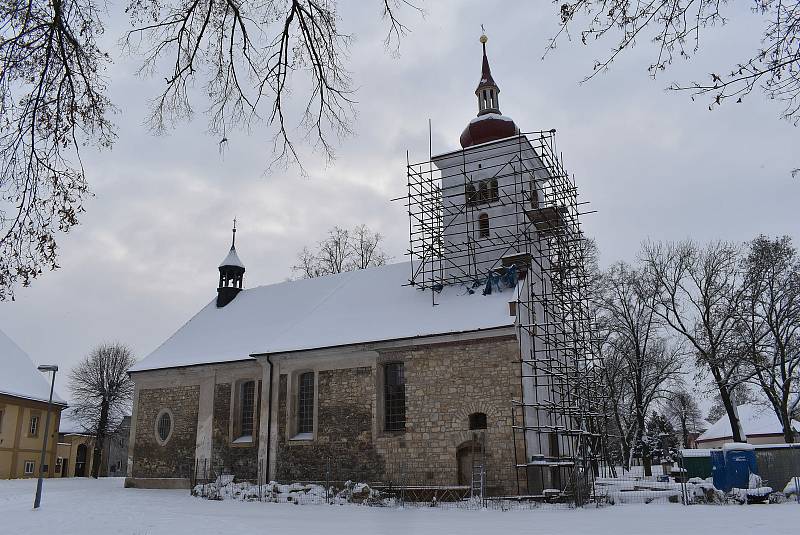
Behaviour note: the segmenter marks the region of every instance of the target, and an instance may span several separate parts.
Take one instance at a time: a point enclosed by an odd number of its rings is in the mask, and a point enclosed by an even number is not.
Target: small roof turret
[[[232,246],[224,260],[220,263],[219,267],[239,267],[243,269],[245,268],[244,264],[239,257],[236,250],[234,246]]]
[[[236,218],[233,223],[231,247],[227,255],[218,267],[219,273],[219,281],[217,301],[216,303],[218,308],[222,308],[235,298],[238,293],[243,289],[243,278],[245,271],[245,267],[238,255],[235,247],[236,225]]]
[[[220,268],[227,267],[238,267],[244,269],[245,267],[243,263],[239,257],[235,248],[236,226],[236,220],[235,217],[233,221],[232,236],[232,242],[231,247],[227,255],[219,265]]]

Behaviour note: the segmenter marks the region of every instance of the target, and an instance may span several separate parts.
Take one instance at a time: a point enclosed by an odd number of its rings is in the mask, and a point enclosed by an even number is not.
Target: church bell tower
[[[232,233],[232,242],[231,247],[227,255],[219,266],[219,285],[217,291],[218,293],[216,301],[217,308],[222,308],[231,302],[243,288],[243,278],[245,271],[245,267],[238,255],[235,248],[236,222],[234,218]]]

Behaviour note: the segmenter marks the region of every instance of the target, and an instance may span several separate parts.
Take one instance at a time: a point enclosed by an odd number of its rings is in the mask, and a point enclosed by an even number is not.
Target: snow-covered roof
[[[47,402],[49,398],[50,388],[49,373],[47,377],[39,371],[28,355],[0,329],[0,393],[22,398]],[[56,403],[65,405],[66,403],[54,391],[52,400]]]
[[[514,122],[512,118],[501,114],[493,113],[487,113],[478,116],[470,120],[470,124],[478,123],[479,122],[489,120],[500,120],[508,122]]]
[[[771,408],[750,404],[738,406],[737,411],[745,436],[783,434],[781,423]],[[732,437],[730,422],[728,417],[725,413],[719,420],[712,425],[702,434],[698,437],[697,441],[705,441],[723,439]],[[792,424],[793,429],[800,430],[800,423],[793,419]]]
[[[514,299],[514,290],[507,288],[484,297],[480,289],[470,296],[464,286],[446,286],[435,298],[437,305],[432,307],[431,294],[406,285],[411,269],[410,263],[400,263],[322,277],[263,286],[241,291],[232,302],[219,309],[213,300],[152,353],[130,369],[137,371],[241,360],[255,353],[278,353],[442,334],[475,331],[514,325],[514,317],[510,316],[507,303]]]
[[[58,432],[62,434],[87,434],[87,431],[75,416],[72,408],[69,408],[62,411]]]
[[[222,262],[220,263],[219,267],[228,266],[234,266],[243,268],[245,267],[243,263],[239,257],[236,251],[235,247],[231,247],[230,251]]]

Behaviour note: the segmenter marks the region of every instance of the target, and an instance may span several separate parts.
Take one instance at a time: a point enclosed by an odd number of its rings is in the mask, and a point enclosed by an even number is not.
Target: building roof
[[[86,429],[75,416],[73,407],[62,411],[58,432],[61,434],[88,434]]]
[[[50,383],[47,377],[39,371],[28,355],[12,340],[0,330],[0,375],[0,393],[17,397],[47,402],[49,398],[50,388]],[[54,391],[53,400],[56,404],[67,405]]]
[[[229,252],[223,261],[220,263],[219,267],[233,266],[243,268],[244,270],[245,266],[239,257],[234,246],[232,246]]]
[[[783,435],[783,430],[780,422],[772,409],[752,404],[738,406],[737,410],[745,436],[768,435]],[[698,437],[697,442],[732,438],[731,426],[728,416],[725,414]],[[800,430],[800,423],[793,419],[792,426],[795,431]]]
[[[255,353],[278,353],[453,333],[458,333],[512,326],[515,318],[509,315],[508,302],[514,299],[514,290],[509,288],[484,296],[479,288],[471,296],[463,285],[447,286],[435,296],[436,306],[432,306],[431,291],[424,292],[406,285],[412,268],[409,262],[389,265],[316,278],[280,283],[243,290],[225,307],[217,308],[213,300],[153,352],[131,368],[132,372],[147,370],[242,360]]]
[[[481,91],[480,90],[485,87],[497,87],[497,85],[493,79],[491,72],[489,63],[486,52],[486,43],[485,36],[481,36],[481,42],[483,46],[483,50],[482,67],[481,78],[475,92]]]

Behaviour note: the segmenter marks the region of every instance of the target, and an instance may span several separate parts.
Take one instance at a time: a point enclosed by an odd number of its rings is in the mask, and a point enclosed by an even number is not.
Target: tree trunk
[[[681,418],[681,429],[683,441],[683,448],[689,448],[689,439],[688,424],[686,418]]]
[[[785,443],[790,444],[795,443],[795,434],[792,430],[791,423],[791,416],[787,414],[783,414],[781,419],[782,423],[784,438]]]
[[[648,477],[652,475],[652,461],[650,453],[647,448],[643,446],[642,449],[642,463],[644,471],[644,476]],[[641,445],[645,430],[645,418],[643,414],[639,413],[637,416],[637,425],[638,427],[636,435],[636,443]]]
[[[91,476],[96,479],[99,477],[102,460],[102,452],[104,448],[106,439],[106,433],[108,425],[109,402],[104,399],[101,404],[101,411],[95,438],[94,445]]]
[[[740,429],[740,424],[737,412],[730,395],[728,389],[720,385],[719,388],[720,396],[728,416],[732,432],[732,437],[734,442],[746,442],[746,438],[741,436]]]

